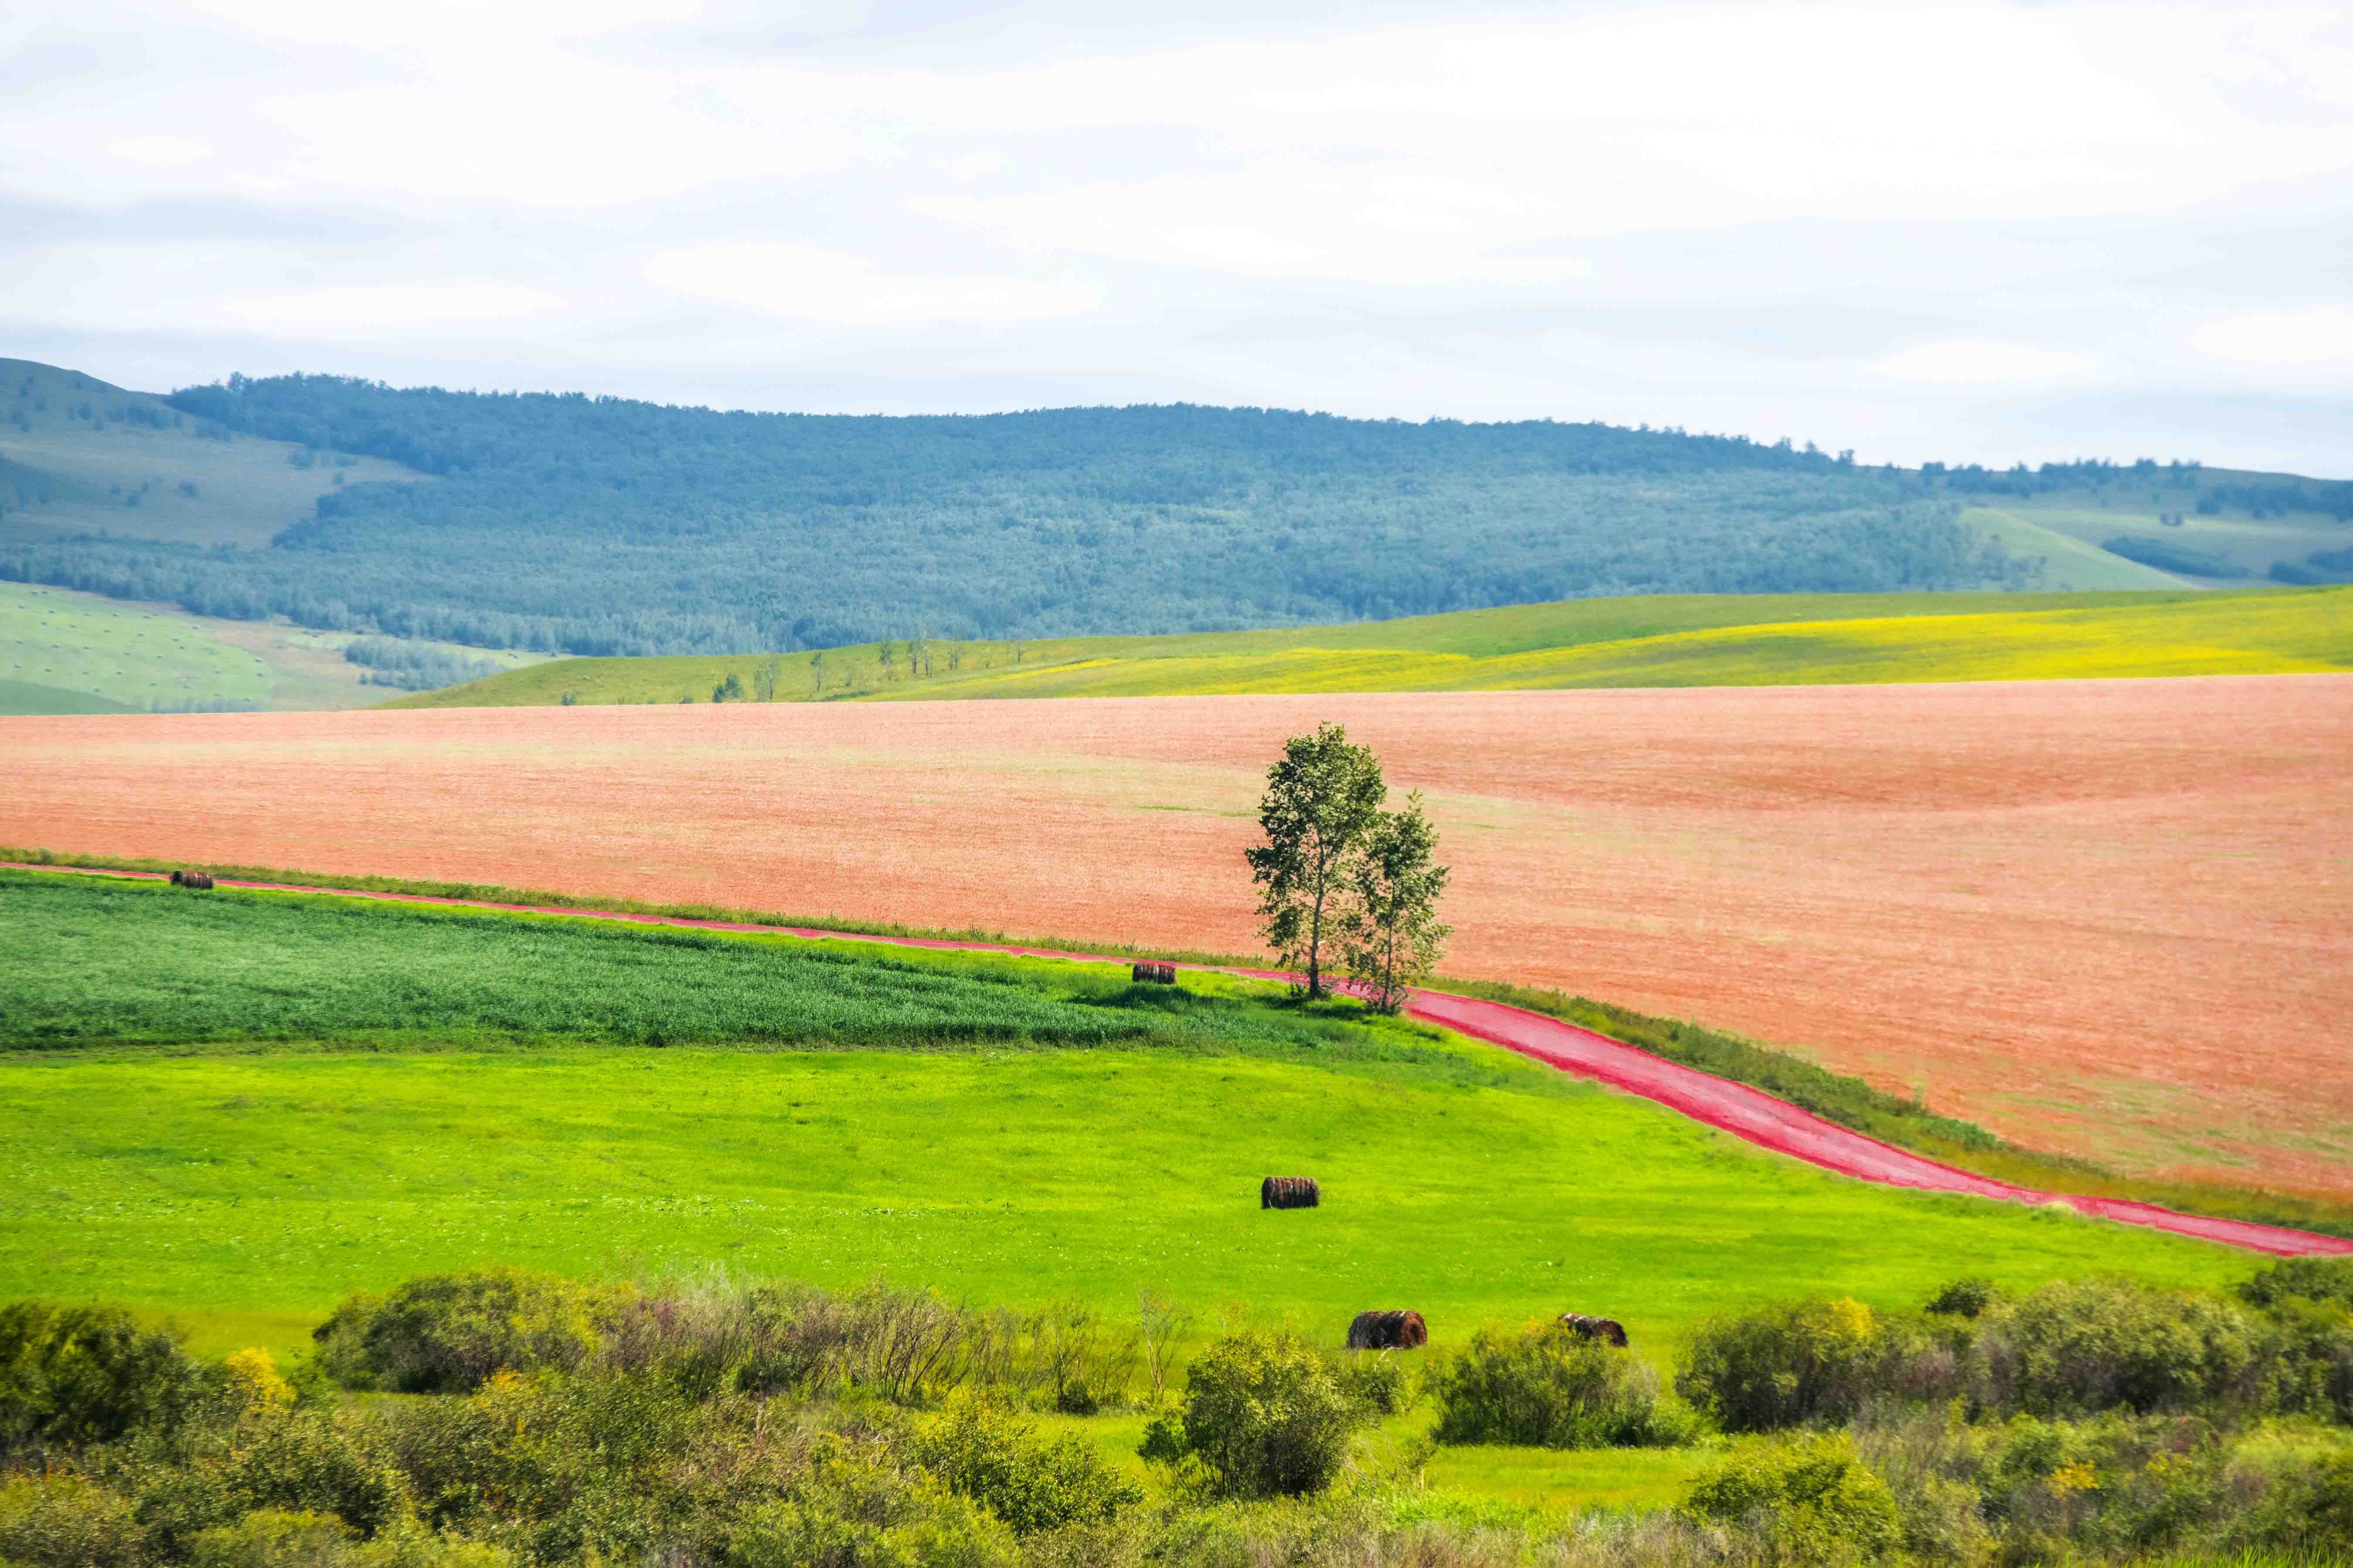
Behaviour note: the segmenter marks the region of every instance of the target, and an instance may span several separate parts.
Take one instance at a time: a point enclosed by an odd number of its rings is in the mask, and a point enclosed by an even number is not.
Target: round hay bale
[[[1313,1177],[1268,1176],[1262,1180],[1261,1193],[1261,1209],[1314,1208],[1320,1206],[1320,1185]]]
[[[1176,984],[1176,967],[1172,962],[1145,961],[1133,963],[1131,976],[1132,984],[1154,984],[1172,985]]]
[[[170,881],[173,886],[183,886],[185,873],[178,869],[174,869],[170,875]]]
[[[1347,1348],[1354,1350],[1379,1350],[1421,1348],[1428,1342],[1426,1321],[1419,1311],[1408,1310],[1379,1310],[1359,1312],[1352,1321],[1347,1337]]]
[[[1571,1312],[1562,1314],[1558,1320],[1561,1324],[1585,1339],[1600,1341],[1620,1348],[1626,1348],[1629,1342],[1626,1331],[1621,1324],[1614,1320]]]

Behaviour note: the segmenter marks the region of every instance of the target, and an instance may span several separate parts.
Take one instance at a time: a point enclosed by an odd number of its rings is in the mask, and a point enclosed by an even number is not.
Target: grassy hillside
[[[1692,596],[1578,601],[1352,626],[1152,638],[1075,638],[1017,644],[898,643],[866,645],[776,660],[775,700],[1172,695],[1199,693],[1547,689],[1578,687],[1857,683],[2285,672],[2353,668],[2353,588],[2218,592],[2187,589],[2130,594]],[[491,706],[705,701],[733,675],[744,696],[757,698],[765,659],[746,657],[570,660],[400,700],[388,706]]]
[[[1476,1325],[1577,1306],[1609,1311],[1655,1344],[1714,1307],[1831,1286],[1873,1302],[1911,1302],[1957,1268],[2021,1284],[2098,1269],[2211,1285],[2253,1268],[2221,1250],[2050,1214],[1872,1188],[1761,1153],[1654,1108],[1418,1026],[1367,1020],[1346,1005],[1304,1013],[1269,989],[1188,975],[1186,996],[1129,986],[1117,968],[683,932],[8,873],[0,876],[0,939],[16,959],[0,977],[0,1291],[121,1298],[219,1321],[219,1335],[281,1334],[349,1289],[492,1259],[589,1274],[709,1268],[851,1283],[881,1272],[986,1300],[1031,1302],[1067,1293],[1123,1311],[1149,1286],[1209,1312],[1293,1322],[1324,1338],[1366,1304],[1415,1304],[1450,1343]],[[1257,1178],[1297,1169],[1324,1181],[1325,1207],[1304,1215],[1260,1213]]]
[[[99,533],[197,546],[265,547],[279,531],[314,514],[319,499],[352,483],[417,481],[426,477],[392,461],[348,454],[318,455],[300,444],[244,434],[168,405],[160,396],[123,390],[91,376],[22,360],[0,359],[0,541]]]
[[[286,710],[352,708],[371,705],[393,687],[362,683],[369,668],[351,662],[343,652],[357,634],[313,631],[280,623],[243,622],[193,616],[166,605],[131,604],[70,590],[0,582],[0,715],[239,709]],[[406,648],[458,665],[517,667],[543,660],[544,656],[454,648],[448,645],[406,644]]]

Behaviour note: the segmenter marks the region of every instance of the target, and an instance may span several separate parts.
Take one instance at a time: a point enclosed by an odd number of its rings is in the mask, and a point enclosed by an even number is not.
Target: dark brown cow
[[[1320,1186],[1314,1178],[1270,1176],[1262,1179],[1261,1194],[1262,1209],[1314,1208],[1320,1206]]]
[[[1577,1313],[1565,1313],[1557,1320],[1562,1325],[1587,1340],[1599,1340],[1620,1348],[1626,1348],[1629,1342],[1627,1334],[1622,1325],[1614,1320]]]
[[[1426,1323],[1420,1312],[1407,1309],[1361,1311],[1353,1321],[1347,1335],[1347,1347],[1353,1350],[1380,1350],[1424,1347],[1428,1341]]]

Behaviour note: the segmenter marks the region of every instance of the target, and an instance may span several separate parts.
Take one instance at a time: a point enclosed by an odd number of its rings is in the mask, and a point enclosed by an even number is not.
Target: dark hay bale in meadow
[[[1314,1178],[1270,1176],[1261,1181],[1261,1209],[1314,1208],[1320,1206],[1320,1186]]]
[[[1347,1338],[1347,1348],[1354,1350],[1379,1350],[1418,1348],[1426,1345],[1428,1337],[1425,1321],[1420,1313],[1408,1309],[1362,1311],[1352,1321]]]
[[[174,885],[200,890],[210,889],[215,886],[214,879],[210,875],[196,871],[174,870],[170,877]]]
[[[1577,1313],[1563,1313],[1558,1320],[1559,1323],[1588,1341],[1598,1340],[1620,1348],[1628,1347],[1628,1335],[1622,1325],[1614,1320]]]
[[[1168,962],[1145,961],[1132,964],[1132,984],[1154,984],[1172,985],[1176,984],[1176,965]]]

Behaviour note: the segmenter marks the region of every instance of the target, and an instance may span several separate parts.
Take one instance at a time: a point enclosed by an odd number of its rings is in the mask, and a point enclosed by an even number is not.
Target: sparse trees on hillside
[[[784,663],[780,655],[771,654],[755,668],[754,680],[754,693],[760,702],[773,702],[781,677]]]

